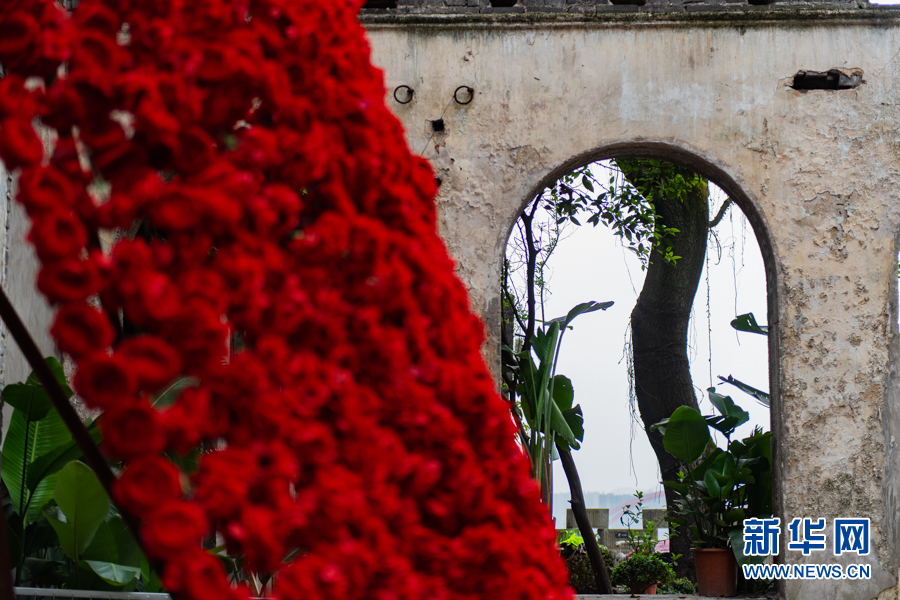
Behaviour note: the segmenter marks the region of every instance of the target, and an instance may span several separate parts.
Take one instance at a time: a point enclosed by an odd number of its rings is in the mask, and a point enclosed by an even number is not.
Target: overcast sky
[[[644,434],[631,417],[624,346],[629,316],[641,287],[644,273],[636,256],[624,249],[606,227],[573,227],[571,235],[560,244],[552,260],[551,295],[547,304],[547,318],[564,315],[573,305],[590,300],[616,302],[609,310],[579,316],[564,339],[557,371],[572,378],[576,402],[582,405],[585,419],[585,439],[582,448],[574,453],[584,491],[606,492],[661,491],[656,458]],[[716,385],[718,375],[730,375],[759,389],[768,390],[767,342],[764,336],[735,332],[728,323],[737,315],[753,311],[761,325],[767,322],[765,276],[760,252],[751,228],[735,206],[716,229],[722,245],[721,259],[715,247],[710,250],[709,289],[712,333],[707,326],[707,273],[703,273],[690,329],[690,354],[693,380],[705,415],[714,412],[705,391],[710,385],[710,335],[712,343],[712,385]],[[735,388],[722,384],[717,391],[729,395],[752,416],[750,422],[739,430],[737,435],[748,435],[755,424],[770,430],[769,411]],[[568,491],[568,485],[559,462],[554,463],[554,492]],[[716,189],[715,205],[724,194]]]

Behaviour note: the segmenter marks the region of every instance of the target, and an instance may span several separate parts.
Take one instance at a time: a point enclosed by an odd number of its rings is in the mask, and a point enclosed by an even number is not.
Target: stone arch
[[[497,243],[501,260],[508,240],[519,214],[543,189],[574,169],[594,162],[615,158],[650,158],[664,160],[689,168],[719,186],[739,207],[750,223],[761,252],[766,274],[768,324],[771,332],[768,338],[768,363],[770,396],[772,400],[770,412],[770,428],[775,432],[773,450],[773,507],[781,507],[781,474],[780,447],[784,442],[782,419],[783,406],[781,397],[778,323],[779,303],[778,296],[780,273],[774,250],[775,242],[761,206],[726,163],[709,156],[681,141],[634,139],[608,142],[589,151],[578,154],[537,176],[515,211],[504,215],[504,225]],[[488,321],[490,343],[495,345],[500,325],[499,318]],[[498,354],[489,353],[492,359]]]

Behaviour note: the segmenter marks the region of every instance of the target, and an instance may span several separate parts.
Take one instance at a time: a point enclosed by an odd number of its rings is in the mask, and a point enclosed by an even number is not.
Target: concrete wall
[[[15,180],[8,175],[0,162],[0,286],[7,295],[44,356],[58,355],[55,344],[49,334],[54,312],[36,289],[35,284],[39,262],[33,249],[26,239],[30,222],[23,208],[12,200],[15,189]],[[9,334],[5,324],[0,323],[0,389],[7,384],[24,381],[32,370],[16,343]],[[3,405],[0,432],[3,440],[8,427],[11,407]]]
[[[774,0],[572,0],[489,0],[369,0],[363,10],[363,15],[396,14],[463,14],[470,13],[493,14],[516,13],[556,13],[560,12],[581,13],[610,12],[628,12],[670,10],[703,10],[709,7],[763,5],[769,4]],[[832,0],[827,4],[851,6],[864,6],[868,4],[867,0]],[[809,4],[808,0],[782,0],[781,4]]]
[[[785,524],[795,517],[871,517],[875,551],[868,557],[842,562],[871,562],[874,571],[870,581],[787,582],[782,591],[789,600],[896,598],[900,556],[900,452],[900,392],[897,381],[897,241],[900,235],[898,106],[900,102],[900,19],[888,9],[776,8],[765,9],[617,14],[365,16],[375,63],[384,68],[389,102],[406,126],[411,147],[431,160],[442,183],[439,199],[440,228],[470,289],[474,309],[485,316],[491,338],[488,353],[496,372],[501,258],[510,229],[523,206],[546,184],[574,166],[603,158],[635,155],[665,158],[686,164],[716,181],[736,200],[753,225],[767,265],[770,336],[770,382],[773,398],[777,513]],[[863,69],[865,84],[852,90],[799,92],[789,87],[799,69],[823,71],[833,68]],[[782,551],[781,560],[788,562],[836,562],[835,556]],[[415,88],[414,101],[402,106],[390,95],[399,84]],[[475,89],[475,99],[466,106],[453,101],[454,90],[464,85]],[[443,119],[446,131],[435,134],[430,121]]]

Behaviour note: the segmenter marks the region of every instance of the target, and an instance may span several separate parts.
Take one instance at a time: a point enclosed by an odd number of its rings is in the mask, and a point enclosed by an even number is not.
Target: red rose
[[[97,268],[91,260],[85,261],[75,258],[68,258],[62,260],[46,263],[40,271],[37,280],[37,287],[47,298],[51,303],[70,302],[78,302],[99,293],[101,282]]]
[[[229,587],[226,575],[220,560],[211,554],[198,548],[194,550],[189,550],[179,555],[178,560],[168,561],[161,578],[166,590],[173,592],[180,592],[179,597],[189,598],[193,600],[232,600],[249,596],[245,590],[233,590]]]
[[[169,501],[147,515],[141,527],[141,536],[148,555],[171,560],[180,553],[199,547],[201,541],[208,528],[208,524],[202,509],[194,504],[182,501]]]
[[[213,437],[221,433],[211,429],[212,418],[209,393],[206,389],[190,387],[182,391],[175,404],[164,411],[161,415],[168,439],[168,446],[181,454],[185,454],[199,445],[205,436]]]
[[[115,332],[107,317],[104,313],[84,304],[76,304],[61,307],[58,312],[51,332],[61,350],[76,358],[95,352],[103,351],[115,341]]]
[[[39,162],[43,156],[43,146],[30,121],[19,118],[8,118],[0,122],[0,155],[8,170],[11,170]],[[2,32],[0,32],[0,39],[2,39]]]
[[[30,167],[22,170],[19,180],[19,191],[17,197],[25,206],[31,216],[45,212],[72,207],[75,194],[74,187],[63,172],[51,167]]]
[[[23,78],[12,74],[7,74],[0,82],[0,119],[16,116],[30,120],[36,112],[38,107],[34,93],[25,88],[25,82]]]
[[[195,477],[195,485],[194,500],[203,506],[210,518],[217,521],[229,518],[237,511],[245,500],[249,489],[249,482],[246,476],[234,476],[240,473],[246,474],[252,472],[255,462],[253,454],[247,451],[233,448],[202,455],[200,467]]]
[[[101,426],[104,436],[104,447],[108,455],[128,460],[146,454],[154,454],[161,451],[165,444],[165,436],[158,413],[146,402],[130,403],[126,405],[118,404],[106,408],[101,421]]]
[[[178,468],[161,456],[155,455],[146,455],[133,460],[114,484],[114,494],[117,503],[131,511],[141,514],[147,513],[165,502],[180,499],[182,495],[181,474]]]
[[[5,14],[0,14],[0,60],[6,62],[10,59],[15,59],[18,55],[28,52],[29,47],[36,41],[40,30],[40,23],[23,9]]]
[[[33,242],[39,258],[43,261],[61,258],[77,258],[87,242],[87,233],[83,224],[72,212],[57,210],[45,214],[34,222],[28,236],[29,240]]]
[[[193,174],[202,170],[209,165],[215,152],[214,140],[201,128],[194,126],[181,131],[178,136],[179,144],[175,159],[176,166],[182,173]]]
[[[136,379],[126,364],[120,359],[98,353],[80,360],[74,380],[75,387],[79,394],[89,405],[105,409],[131,400],[136,392]]]
[[[127,339],[117,346],[115,350],[115,355],[120,358],[137,377],[139,389],[149,392],[153,392],[170,383],[179,374],[181,367],[180,358],[176,350],[160,338],[149,335],[143,335]]]

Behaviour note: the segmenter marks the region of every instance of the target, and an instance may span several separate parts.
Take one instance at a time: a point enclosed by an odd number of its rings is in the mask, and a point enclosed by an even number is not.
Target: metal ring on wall
[[[457,88],[454,93],[454,99],[458,104],[463,105],[467,105],[471,103],[474,98],[474,89],[469,86],[464,85]],[[467,92],[469,96],[467,100],[464,101],[460,99],[460,94],[461,90]]]
[[[404,105],[410,103],[413,99],[415,93],[414,89],[406,85],[401,85],[394,89],[393,95],[394,99],[400,104]],[[406,100],[401,100],[398,94],[402,90],[406,90]]]

